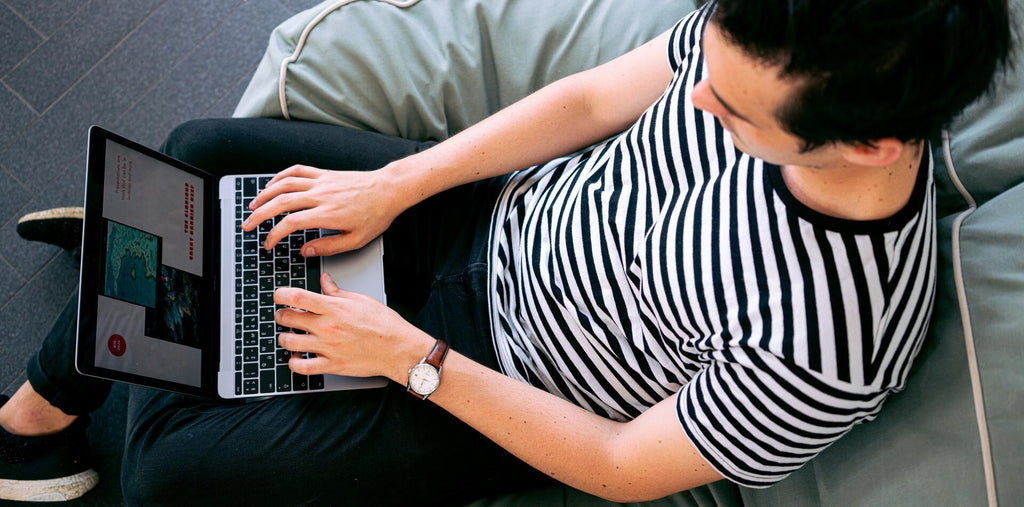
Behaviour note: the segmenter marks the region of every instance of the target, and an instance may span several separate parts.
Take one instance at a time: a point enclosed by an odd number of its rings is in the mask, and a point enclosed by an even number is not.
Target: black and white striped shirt
[[[856,222],[827,217],[802,205],[787,189],[776,166],[740,153],[715,118],[693,107],[690,94],[705,72],[699,41],[709,14],[708,6],[682,19],[673,30],[668,57],[675,76],[663,94],[628,131],[582,154],[518,172],[509,179],[492,218],[490,255],[490,309],[497,356],[505,373],[552,392],[590,410],[618,420],[628,420],[675,393],[681,427],[700,453],[724,476],[745,486],[764,487],[784,478],[858,423],[874,418],[887,394],[901,389],[923,339],[931,311],[935,279],[934,191],[927,148],[912,198],[906,208],[887,220]]]

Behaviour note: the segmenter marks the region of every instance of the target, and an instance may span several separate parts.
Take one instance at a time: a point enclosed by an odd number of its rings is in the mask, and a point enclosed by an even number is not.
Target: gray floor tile
[[[0,153],[2,153],[5,149],[33,119],[37,117],[35,113],[22,101],[13,94],[9,89],[4,86],[0,85],[0,109],[3,113],[3,121],[0,121]]]
[[[5,79],[6,83],[28,101],[37,112],[45,110],[112,49],[141,21],[159,4],[159,0],[137,0],[130,2],[115,0],[94,0],[84,7],[31,55],[20,63]]]
[[[225,94],[208,110],[202,116],[209,118],[224,118],[231,117],[237,104],[241,98],[249,83],[256,67],[254,66],[251,70],[244,75],[244,77],[238,80],[232,89]]]
[[[319,0],[278,0],[282,5],[293,13],[297,13],[322,3],[326,5],[333,2],[323,2]]]
[[[289,14],[276,2],[247,2],[242,5],[163,80],[115,125],[116,129],[151,146],[158,145],[175,126],[187,120],[200,117],[208,110],[242,78],[251,73],[265,51],[268,33]]]
[[[75,292],[78,275],[77,268],[70,256],[63,256],[50,261],[23,289],[13,296],[9,302],[0,309],[0,321],[5,323],[0,333],[0,343],[4,343],[4,356],[10,365],[23,365],[40,344],[66,303],[69,296]]]
[[[10,9],[6,5],[0,4],[0,44],[5,48],[0,53],[0,76],[3,76],[43,41],[42,37],[37,33]]]
[[[0,227],[0,256],[10,264],[20,276],[27,280],[31,280],[39,271],[59,253],[63,255],[63,251],[58,247],[38,242],[30,242],[18,237],[16,230],[16,219],[12,219]],[[33,211],[38,209],[31,200],[24,209]],[[6,326],[5,316],[0,316],[0,321]],[[0,338],[1,343],[4,338]]]
[[[0,223],[5,223],[10,220],[18,218],[20,212],[31,197],[23,186],[4,168],[0,165],[0,196],[2,196],[2,200],[0,200]]]
[[[18,389],[27,379],[24,368],[24,366],[11,366],[9,367],[0,367],[4,373],[4,375],[0,377],[6,385],[0,383],[0,394],[4,394],[10,396],[14,394]]]
[[[10,265],[4,259],[0,258],[0,308],[2,308],[18,290],[20,290],[27,280],[22,276]],[[0,375],[0,379],[6,378]],[[4,354],[0,354],[1,359]]]
[[[25,17],[37,29],[45,34],[50,35],[57,31],[59,27],[72,17],[75,13],[88,0],[3,0]]]
[[[88,126],[95,124],[110,127],[195,48],[199,41],[213,31],[241,0],[207,0],[188,2],[170,2],[163,5],[41,118],[29,127],[20,141],[0,155],[0,163],[23,170],[26,174],[16,173],[29,190],[37,192],[65,168],[79,160],[86,146]],[[162,98],[169,103],[173,98]]]

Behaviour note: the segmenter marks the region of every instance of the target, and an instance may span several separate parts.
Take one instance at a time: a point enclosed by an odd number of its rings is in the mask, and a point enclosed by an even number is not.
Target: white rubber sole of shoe
[[[23,216],[19,219],[18,223],[35,220],[43,220],[65,218],[82,220],[84,217],[84,208],[80,207],[59,207],[30,213]]]
[[[28,481],[0,479],[0,499],[28,502],[43,502],[66,501],[78,498],[93,488],[99,481],[99,475],[92,469],[70,476],[56,479]]]

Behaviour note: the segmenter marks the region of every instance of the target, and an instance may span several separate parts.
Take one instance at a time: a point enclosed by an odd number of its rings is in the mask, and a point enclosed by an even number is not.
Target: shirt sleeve
[[[711,11],[711,1],[709,3],[685,16],[674,25],[670,37],[670,41],[667,49],[670,68],[674,74],[684,63],[689,56],[693,47],[699,44],[699,40],[703,33],[703,28]]]
[[[716,352],[714,360],[679,391],[677,398],[677,411],[680,422],[690,441],[707,461],[726,478],[740,485],[755,488],[767,487],[784,478],[808,461],[859,423],[873,418],[880,409],[888,391],[842,382],[805,369],[759,349],[730,348]]]

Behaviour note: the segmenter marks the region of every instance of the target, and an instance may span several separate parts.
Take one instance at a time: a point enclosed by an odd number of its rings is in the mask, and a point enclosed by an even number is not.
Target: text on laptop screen
[[[200,178],[107,139],[106,144],[102,216],[104,225],[105,261],[97,307],[95,366],[193,386],[200,386],[202,374],[201,330],[210,316],[202,315],[203,259],[203,182]]]

